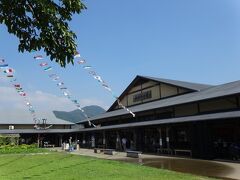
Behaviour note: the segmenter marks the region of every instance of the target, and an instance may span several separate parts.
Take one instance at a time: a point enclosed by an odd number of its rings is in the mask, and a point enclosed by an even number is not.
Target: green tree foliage
[[[6,25],[9,33],[16,35],[19,39],[18,49],[20,52],[38,50],[43,49],[52,61],[53,59],[63,67],[65,67],[67,63],[73,63],[73,57],[76,52],[77,46],[75,42],[76,38],[76,34],[70,29],[68,24],[72,17],[76,13],[78,14],[87,7],[79,0],[0,0],[0,23]]]

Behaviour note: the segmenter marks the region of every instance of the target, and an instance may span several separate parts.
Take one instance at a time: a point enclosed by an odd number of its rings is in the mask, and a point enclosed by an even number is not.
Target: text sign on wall
[[[151,99],[152,97],[152,91],[150,90],[148,91],[147,91],[137,94],[133,96],[133,102],[137,102],[147,99]]]

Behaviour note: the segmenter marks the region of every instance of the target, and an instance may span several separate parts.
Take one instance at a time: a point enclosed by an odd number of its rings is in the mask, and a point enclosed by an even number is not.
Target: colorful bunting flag
[[[79,52],[76,52],[74,56],[74,58],[80,58],[81,57]]]
[[[3,68],[8,67],[8,64],[0,64],[0,68]]]
[[[28,103],[27,96],[27,95],[21,87],[22,86],[18,83],[16,83],[17,79],[17,78],[13,76],[13,74],[15,70],[13,68],[9,68],[8,65],[9,64],[6,64],[4,59],[0,59],[0,68],[2,68],[4,73],[6,73],[6,77],[11,78],[10,81],[12,84],[12,85],[16,90],[19,95],[23,97],[24,101],[24,104],[28,106],[30,114],[31,114],[34,122],[35,124],[36,115],[32,105],[31,106],[29,101]]]
[[[77,100],[72,100],[70,93],[67,91],[66,93],[67,88],[65,87],[61,87],[65,84],[63,82],[59,82],[60,77],[56,74],[50,74],[49,77],[54,81],[58,81],[57,85],[60,89],[61,90],[63,91],[64,96],[73,102],[77,107],[79,109],[82,111],[84,116],[85,116],[89,123],[89,125],[93,125],[95,128],[96,126],[88,120],[89,118],[87,115],[82,109],[79,104]],[[39,64],[41,67],[44,67],[48,65],[46,62],[43,62]],[[53,69],[50,65],[49,67],[44,68],[44,71],[49,71]],[[74,58],[79,58],[81,57],[79,53],[77,51],[76,54],[75,53]],[[40,56],[36,56],[33,58],[38,59],[43,59],[43,57],[39,55]],[[85,59],[84,61],[83,59],[78,62],[79,64],[83,64],[85,63]],[[90,66],[85,66],[85,69],[89,69],[92,67]],[[96,77],[100,80],[98,81],[101,81],[101,78],[100,77]]]
[[[50,74],[49,77],[52,78],[57,76],[57,74]]]
[[[72,100],[73,103],[78,103],[77,100]]]
[[[94,71],[89,71],[88,73],[91,75],[95,76],[96,75],[98,74]]]
[[[43,56],[42,55],[38,55],[33,57],[35,58],[33,59],[39,60],[43,59]]]
[[[48,71],[52,70],[52,67],[51,66],[46,68],[45,67],[44,71]]]
[[[57,83],[57,86],[61,86],[65,84],[62,82],[59,83]]]
[[[42,67],[47,66],[49,64],[47,63],[43,62],[45,63],[42,63],[38,64]]]
[[[83,59],[78,61],[77,60],[78,64],[85,64],[87,62]]]
[[[22,92],[18,93],[21,95],[19,96],[26,96],[26,93]]]
[[[11,79],[10,83],[11,82],[16,82],[17,80],[18,79],[15,78]]]
[[[67,90],[67,88],[66,87],[62,87],[59,89],[63,90]]]
[[[53,81],[57,81],[61,78],[58,76],[54,78],[53,77]]]
[[[20,84],[14,84],[15,89],[16,88],[20,88]]]
[[[89,69],[93,67],[90,66],[83,66],[84,69]]]
[[[92,69],[92,66],[88,65],[84,66],[83,65],[83,69],[87,70],[89,74],[101,84],[103,88],[104,88],[111,93],[114,98],[116,99],[119,106],[127,111],[134,117],[135,117],[135,114],[129,109],[122,104],[117,96],[115,96],[112,90],[104,81],[101,77],[102,76],[96,75],[98,74],[94,71],[89,69]],[[86,63],[86,60],[82,59],[78,61],[77,60],[78,64],[80,64],[81,65]]]
[[[10,74],[8,73],[13,73],[15,71],[11,68],[8,68],[4,70],[4,73]]]
[[[64,96],[68,96],[70,95],[66,92],[63,92]]]

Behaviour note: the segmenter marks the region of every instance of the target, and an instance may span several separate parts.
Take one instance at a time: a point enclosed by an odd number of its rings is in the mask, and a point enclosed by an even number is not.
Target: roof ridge
[[[188,89],[195,90],[199,91],[209,87],[214,87],[215,85],[206,84],[191,82],[187,81],[177,80],[161,78],[154,77],[148,76],[144,76],[138,75],[138,77],[143,78],[149,79],[152,80],[161,82],[177,86],[183,87]]]
[[[204,85],[211,86],[217,86],[215,85],[203,83],[198,83],[190,81],[180,80],[175,79],[161,78],[162,77],[158,78],[159,77],[145,76],[139,75],[140,77],[147,78],[152,78],[165,80],[174,81],[182,82],[196,84]]]
[[[148,110],[151,109],[163,108],[171,106],[174,106],[182,104],[191,103],[199,101],[212,99],[221,97],[234,95],[239,94],[240,94],[240,80],[236,81],[235,81],[219,85],[204,89],[202,91],[198,91],[180,95],[168,98],[146,103],[144,104],[140,104],[135,106],[129,107],[135,113]],[[94,120],[103,118],[107,118],[112,116],[123,115],[128,114],[122,109],[118,109],[118,110],[107,112],[96,117],[91,118],[90,120]]]

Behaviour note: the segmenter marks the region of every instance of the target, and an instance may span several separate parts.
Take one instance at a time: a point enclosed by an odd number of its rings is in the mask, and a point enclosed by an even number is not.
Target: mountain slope
[[[82,112],[78,109],[70,112],[60,111],[53,111],[54,115],[58,118],[61,119],[75,123],[85,119],[85,117]],[[83,108],[83,109],[89,117],[93,117],[106,112],[102,107],[94,105],[90,106],[87,106]]]

